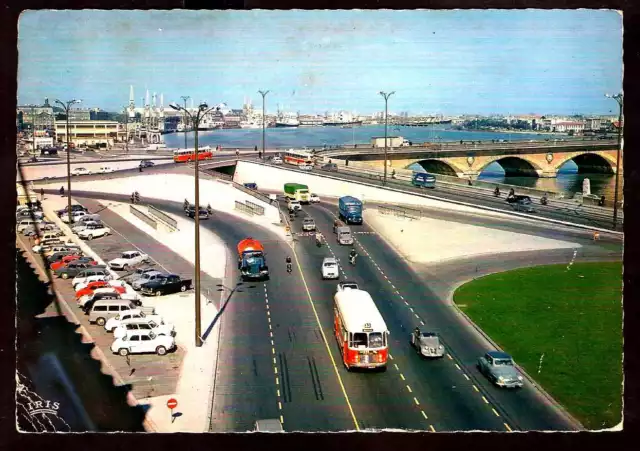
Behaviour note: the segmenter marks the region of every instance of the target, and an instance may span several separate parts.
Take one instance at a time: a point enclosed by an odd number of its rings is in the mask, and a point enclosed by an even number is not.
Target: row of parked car
[[[164,355],[176,347],[174,326],[165,322],[161,316],[155,314],[155,308],[143,306],[140,296],[136,291],[149,294],[146,282],[151,280],[151,272],[148,268],[135,270],[125,277],[114,279],[107,265],[102,265],[91,257],[84,255],[79,246],[67,237],[54,222],[49,221],[41,214],[36,224],[23,227],[20,233],[36,236],[36,243],[33,250],[41,253],[53,274],[62,279],[70,281],[75,293],[75,299],[79,307],[89,318],[89,322],[113,333],[114,341],[110,347],[112,352],[125,356],[131,353],[153,353]],[[112,270],[131,271],[133,266],[148,262],[149,256],[135,250],[124,252],[120,257],[107,262]],[[82,206],[73,204],[71,212],[85,212],[77,218],[93,216]],[[57,212],[58,216],[69,216],[66,208]],[[82,220],[73,226],[80,228]],[[18,211],[24,211],[25,207],[18,207]]]

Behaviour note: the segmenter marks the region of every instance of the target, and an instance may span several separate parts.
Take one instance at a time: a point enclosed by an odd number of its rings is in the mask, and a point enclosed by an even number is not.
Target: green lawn
[[[454,293],[454,302],[481,328],[559,402],[588,429],[610,428],[621,421],[622,363],[622,263],[575,263],[568,271],[566,265],[554,265],[520,269],[483,277],[463,285]],[[544,352],[542,367],[538,374],[540,359]]]

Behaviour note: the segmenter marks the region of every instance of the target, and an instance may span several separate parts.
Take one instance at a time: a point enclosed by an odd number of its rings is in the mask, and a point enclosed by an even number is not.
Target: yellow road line
[[[489,403],[485,396],[482,396],[483,401],[487,404],[489,404]]]
[[[428,418],[426,414],[422,409],[421,412],[421,413],[425,419],[429,419]]]
[[[278,374],[277,367],[274,367],[274,373],[277,374]]]
[[[282,405],[280,401],[278,401],[278,405],[280,410],[282,409]]]
[[[419,402],[415,396],[414,398],[413,398],[417,406],[418,404],[419,406]]]
[[[447,354],[447,357],[451,360],[453,360],[450,354]]]
[[[512,432],[512,430],[507,423],[503,423],[506,428],[509,432]]]
[[[411,394],[412,392],[412,391],[409,385],[406,385],[406,387]]]
[[[456,368],[459,370],[461,370],[460,366],[456,363],[455,364]]]
[[[494,409],[496,408],[492,408],[493,413],[498,417],[500,416],[499,413]]]
[[[433,425],[430,425],[430,428],[432,432],[436,432],[435,427],[434,429]]]
[[[281,390],[277,389],[277,396],[280,397],[281,396],[280,391]]]
[[[283,417],[284,416],[280,415],[280,421],[282,425],[284,422]]]
[[[279,385],[279,379],[280,378],[276,377],[276,385]]]
[[[404,375],[401,373],[400,372],[400,376],[404,382],[405,378]]]
[[[295,248],[292,248],[295,260],[300,273],[301,278],[308,296],[308,299],[322,335],[325,346],[328,353],[340,386],[355,426],[356,430],[360,431],[360,428],[341,377],[333,356],[329,347],[328,341],[325,334],[320,321],[308,286],[305,279]]]
[[[463,375],[467,380],[471,380],[470,379],[466,374],[467,373],[463,373]]]
[[[477,385],[473,385],[474,390],[477,392],[479,392],[479,389],[475,386]]]

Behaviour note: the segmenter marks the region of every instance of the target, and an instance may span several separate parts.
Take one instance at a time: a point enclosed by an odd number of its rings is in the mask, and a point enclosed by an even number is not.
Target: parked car
[[[86,215],[87,213],[86,212],[81,210],[76,210],[78,211],[72,211],[71,219],[72,219],[74,223],[81,217]],[[69,223],[69,215],[65,213],[61,216],[61,220],[66,223]]]
[[[26,219],[23,219],[18,222],[16,228],[17,233],[22,233],[26,228],[31,227],[38,227],[43,223],[43,219],[38,219],[34,220],[30,218]]]
[[[338,168],[336,164],[334,163],[326,163],[328,164],[324,164],[321,168],[323,170],[331,172],[337,172],[338,170]]]
[[[74,204],[70,207],[72,207],[72,212],[76,211],[80,211],[89,212],[86,208],[81,205],[77,204]],[[66,214],[68,210],[68,207],[64,207],[66,208],[56,211],[57,215],[60,217],[64,214]]]
[[[302,230],[305,231],[314,231],[316,230],[316,226],[315,222],[312,218],[308,217],[303,219],[302,226]]]
[[[109,283],[110,281],[100,280],[101,281],[96,281],[90,282],[86,284],[82,284],[83,286],[78,286],[76,290],[76,297],[77,299],[85,295],[93,294],[97,289],[102,288],[106,288],[110,287],[115,288],[119,293],[123,293],[127,290],[123,282],[119,281],[111,281],[114,282],[113,285]]]
[[[122,313],[107,320],[104,326],[107,332],[112,332],[116,328],[128,322],[141,321],[154,321],[160,324],[164,324],[163,318],[159,315],[152,314],[148,314],[139,309],[133,309]]]
[[[109,291],[107,292],[93,293],[89,295],[85,295],[77,299],[78,306],[86,312],[86,313],[91,310],[94,304],[99,301],[122,300],[118,292],[114,291]],[[130,301],[137,305],[141,304],[141,302],[137,303],[134,301]]]
[[[102,174],[113,173],[114,171],[114,169],[108,166],[104,166],[106,167],[100,167],[97,171],[98,174]]]
[[[152,270],[142,273],[139,278],[133,280],[131,284],[134,290],[140,290],[142,285],[147,282],[152,281],[160,277],[165,277],[167,275],[157,270]]]
[[[130,301],[118,299],[103,299],[101,300],[94,301],[92,306],[89,311],[85,311],[89,316],[89,322],[98,324],[99,326],[103,326],[109,318],[116,316],[121,313],[131,310],[139,309],[146,312],[147,311],[151,314],[155,313],[153,307],[141,307]]]
[[[93,238],[105,236],[111,234],[111,229],[105,226],[104,224],[96,222],[88,222],[86,228],[78,232],[78,237],[83,239],[92,240]]]
[[[120,355],[125,356],[129,354],[142,353],[155,353],[159,355],[164,355],[169,351],[175,349],[175,340],[172,336],[157,335],[152,331],[138,331],[124,337],[114,340],[111,346],[111,351]]]
[[[244,187],[251,190],[258,190],[258,187],[256,183],[244,183]]]
[[[320,198],[317,194],[313,193],[311,193],[310,196],[310,202],[313,203],[318,203],[320,202]]]
[[[124,322],[113,330],[114,338],[118,339],[138,331],[152,331],[157,335],[162,335],[175,337],[176,334],[174,325],[170,324],[162,324],[152,320],[140,320]]]
[[[359,288],[358,284],[356,282],[350,281],[341,281],[337,286],[337,290],[338,292],[347,290],[348,289],[358,290]]]
[[[152,167],[156,164],[155,163],[149,160],[141,160],[139,164],[139,167],[145,168]]]
[[[108,264],[111,269],[118,270],[128,271],[130,267],[132,267],[148,261],[149,257],[148,255],[136,250],[131,251],[122,252],[121,257],[109,261]]]
[[[141,292],[145,295],[153,295],[157,296],[179,292],[184,292],[187,290],[192,288],[192,279],[182,279],[177,275],[171,274],[164,277],[158,277],[141,285]]]
[[[145,273],[154,271],[158,271],[157,268],[151,267],[144,267],[140,268],[136,268],[135,271],[131,274],[124,276],[123,279],[127,280],[130,284],[134,284],[132,283],[137,280]]]
[[[62,245],[58,246],[53,246],[49,248],[42,251],[45,257],[48,257],[56,253],[61,252],[79,253],[81,250],[79,246],[75,245]]]
[[[195,205],[189,205],[185,211],[185,215],[191,218],[195,218],[195,212],[196,210]],[[199,218],[202,219],[209,219],[209,215],[207,209],[204,207],[200,206],[199,213]]]
[[[82,255],[82,253],[80,252],[66,251],[61,251],[53,253],[46,258],[48,264],[50,265],[61,260],[66,256],[73,255]]]
[[[92,173],[91,171],[86,168],[82,167],[77,167],[71,170],[71,175],[74,176],[87,175],[91,175]]]
[[[337,259],[332,257],[328,257],[323,260],[321,271],[323,279],[339,279],[339,269]]]
[[[78,260],[70,262],[65,266],[60,268],[54,272],[57,276],[65,280],[72,277],[76,277],[78,275],[83,271],[91,267],[96,268],[106,268],[103,266],[95,265],[96,261],[76,261]]]
[[[97,266],[90,267],[79,273],[77,275],[72,281],[72,286],[77,289],[78,284],[85,283],[98,280],[111,280],[111,275],[106,267],[101,265],[95,265]]]
[[[59,261],[55,262],[50,265],[51,270],[55,272],[56,271],[63,268],[68,266],[72,262],[79,262],[92,264],[97,266],[97,262],[91,257],[83,257],[76,254],[70,254],[72,255],[65,256]]]
[[[415,329],[410,338],[410,343],[419,354],[425,357],[443,357],[445,352],[445,348],[440,342],[439,336],[435,333],[431,332],[422,332]]]
[[[48,222],[43,222],[38,225],[37,231],[41,233],[45,232],[47,233],[54,234],[58,236],[64,235],[64,232],[57,227],[54,223]],[[31,236],[36,234],[36,228],[34,224],[23,229],[22,232],[24,236]]]
[[[523,386],[523,378],[518,372],[515,367],[514,361],[510,355],[503,352],[495,351],[490,351],[478,359],[477,366],[481,374],[488,378],[491,382],[500,387],[514,387],[518,388]]]

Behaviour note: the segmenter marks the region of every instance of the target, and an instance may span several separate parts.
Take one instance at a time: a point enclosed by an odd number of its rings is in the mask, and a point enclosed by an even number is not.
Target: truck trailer
[[[284,194],[287,198],[297,200],[301,203],[305,203],[308,204],[310,200],[310,194],[308,186],[303,184],[293,183],[286,183],[284,186]]]
[[[362,213],[362,208],[363,204],[360,200],[354,197],[350,196],[344,196],[339,199],[339,215],[340,219],[344,220],[348,224],[362,224],[363,220]]]
[[[248,237],[238,243],[237,247],[238,257],[238,268],[241,272],[243,280],[269,279],[269,271],[267,265],[263,246],[258,240]]]

